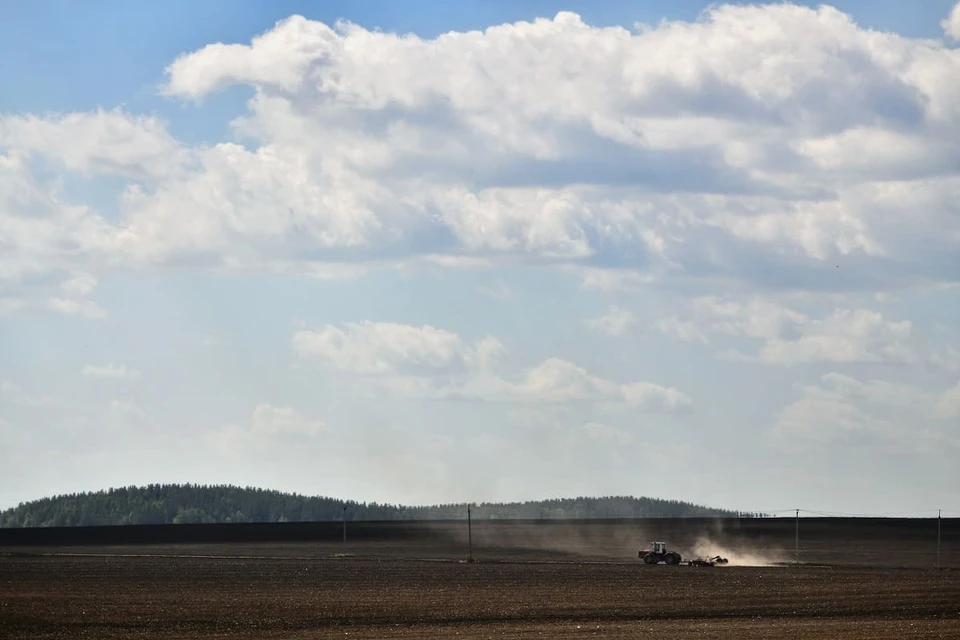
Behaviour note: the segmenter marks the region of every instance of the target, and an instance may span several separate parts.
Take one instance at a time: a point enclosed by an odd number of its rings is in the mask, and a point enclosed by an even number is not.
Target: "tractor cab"
[[[662,555],[666,553],[666,547],[665,542],[652,542],[650,550],[655,554]]]

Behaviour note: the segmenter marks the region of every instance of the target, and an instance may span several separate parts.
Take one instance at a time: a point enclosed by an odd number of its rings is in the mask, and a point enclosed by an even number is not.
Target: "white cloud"
[[[66,204],[60,198],[56,181],[44,182],[38,180],[24,152],[0,153],[0,315],[11,315],[31,310],[44,309],[68,315],[77,315],[93,318],[105,317],[106,312],[95,303],[82,298],[93,291],[97,283],[96,277],[77,266],[96,261],[88,252],[106,244],[112,229],[103,218],[92,214],[86,207]],[[54,289],[49,283],[66,273],[72,274]],[[0,116],[0,131],[3,120]]]
[[[323,421],[306,418],[295,408],[288,406],[279,406],[261,402],[255,408],[248,424],[227,424],[218,429],[207,434],[206,439],[221,452],[241,459],[252,452],[261,455],[265,447],[282,447],[291,443],[302,444],[319,436],[331,432],[330,427]],[[290,450],[285,450],[283,455],[287,456],[291,455]]]
[[[0,152],[0,236],[3,240],[3,249],[0,253],[0,288],[12,286],[34,277],[70,267],[77,261],[85,261],[87,252],[110,236],[110,226],[101,218],[91,214],[87,207],[70,205],[62,202],[55,184],[41,182],[34,174],[29,161],[22,152],[10,152],[5,155]]]
[[[493,285],[476,287],[476,291],[480,294],[491,298],[503,300],[511,298],[513,293],[509,286],[501,281],[499,281]]]
[[[691,343],[695,342],[706,343],[709,341],[705,333],[699,328],[695,322],[689,321],[684,321],[674,316],[662,319],[657,324],[658,329],[665,334],[671,335],[684,342]]]
[[[928,361],[934,366],[952,372],[960,372],[960,350],[950,345],[944,345],[943,347],[930,355]]]
[[[582,430],[588,439],[603,442],[609,442],[620,446],[628,445],[634,442],[633,435],[626,431],[612,426],[594,422],[590,422],[583,425]]]
[[[655,409],[674,410],[689,406],[692,400],[678,389],[645,382],[621,383],[595,376],[579,366],[559,358],[550,358],[526,370],[517,381],[511,381],[493,370],[506,349],[496,338],[487,337],[469,346],[455,333],[429,326],[365,322],[346,324],[343,329],[329,325],[318,331],[302,330],[295,332],[292,338],[293,349],[302,357],[318,359],[340,371],[375,378],[368,381],[371,389],[407,398],[549,403],[584,402],[610,402]]]
[[[54,297],[43,300],[28,296],[29,297],[14,297],[0,298],[0,316],[17,314],[27,311],[41,309],[55,312],[63,315],[83,317],[90,319],[101,319],[109,316],[109,312],[92,300]]]
[[[928,419],[942,419],[954,415],[951,411],[960,410],[960,405],[954,406],[956,400],[960,399],[959,386],[939,396],[908,385],[878,380],[861,381],[838,373],[830,373],[822,376],[820,385],[797,385],[801,397],[779,412],[773,432],[781,438],[817,442],[822,444],[841,443],[875,444],[890,443],[896,448],[924,452],[939,450],[945,447],[960,448],[960,436],[953,430],[945,430],[933,423],[924,422]]]
[[[175,173],[187,159],[186,153],[167,131],[164,123],[156,118],[125,113],[119,109],[108,111],[99,109],[95,111],[41,117],[34,115],[0,117],[0,147],[13,148],[58,161],[68,170],[84,174],[113,174],[135,179],[163,177]]]
[[[589,268],[567,268],[565,271],[578,275],[584,288],[598,290],[611,293],[635,292],[649,286],[655,279],[652,275],[635,270],[609,270],[587,267]]]
[[[217,335],[208,335],[203,338],[201,343],[203,347],[208,348],[212,348],[221,346],[226,345],[228,341],[225,337]]]
[[[611,305],[607,314],[602,316],[585,320],[588,327],[599,333],[610,336],[621,336],[627,333],[637,322],[636,316],[631,312],[615,305]]]
[[[942,20],[940,24],[944,31],[945,35],[954,40],[960,40],[960,2],[958,2],[952,9],[947,17]]]
[[[960,122],[960,92],[950,80],[960,73],[960,59],[938,43],[864,30],[835,8],[780,5],[711,7],[697,22],[670,21],[637,30],[592,27],[572,13],[428,39],[289,17],[246,44],[212,44],[179,57],[167,67],[167,95],[195,101],[237,83],[254,88],[248,114],[232,123],[251,146],[227,142],[192,149],[172,138],[160,120],[119,110],[0,118],[0,146],[57,161],[70,171],[120,175],[132,181],[123,194],[121,219],[115,226],[86,210],[74,222],[89,227],[73,261],[196,263],[223,268],[283,267],[321,277],[352,277],[365,271],[355,263],[396,265],[428,255],[568,265],[581,273],[588,287],[630,287],[680,274],[825,288],[907,284],[951,278],[949,258],[960,248],[960,230],[948,226],[955,215],[956,148],[943,133]],[[831,277],[817,270],[839,263],[844,269]],[[57,239],[40,237],[48,251]]]
[[[66,293],[81,296],[87,295],[95,289],[98,283],[98,279],[89,274],[78,274],[62,283],[61,287]]]
[[[264,403],[261,403],[255,408],[251,423],[251,430],[255,435],[271,436],[300,435],[315,436],[327,428],[323,422],[305,419],[298,411],[291,407],[280,407]]]
[[[658,325],[662,332],[674,335],[686,342],[708,342],[706,334],[710,333],[728,336],[742,336],[758,339],[772,339],[780,336],[786,327],[807,322],[807,316],[770,301],[755,297],[742,301],[709,296],[695,299],[690,303],[690,319],[686,320],[675,317],[664,318]]]
[[[18,298],[0,298],[0,316],[12,315],[21,311],[27,307],[26,301]]]
[[[300,330],[293,335],[292,344],[299,356],[320,358],[339,370],[359,374],[382,374],[455,371],[487,366],[495,361],[503,351],[502,345],[494,338],[485,338],[472,345],[466,345],[457,334],[427,325],[419,326],[364,321],[345,325],[341,328],[329,324],[318,331]]]
[[[716,224],[737,238],[762,245],[778,246],[798,251],[801,256],[820,262],[859,253],[868,256],[883,256],[883,251],[877,241],[868,236],[867,224],[856,211],[839,202],[817,203],[801,202],[786,211],[759,215],[750,218],[727,211],[721,211],[715,218]]]
[[[123,427],[145,426],[153,423],[153,417],[136,403],[130,400],[121,400],[115,399],[110,402],[108,409],[108,415],[117,423]]]
[[[20,406],[31,407],[38,407],[47,405],[52,402],[51,398],[44,396],[39,396],[24,389],[20,384],[5,378],[0,378],[0,397]]]
[[[686,408],[692,404],[692,399],[678,389],[645,382],[621,383],[595,376],[576,364],[557,358],[550,358],[525,371],[519,381],[511,382],[498,376],[479,376],[469,381],[461,387],[444,391],[447,397],[503,402],[565,403],[580,402],[603,402],[624,403],[629,406],[668,411]]]
[[[51,310],[64,315],[73,316],[79,316],[91,319],[101,319],[109,316],[108,312],[93,301],[85,300],[79,300],[68,298],[50,298],[47,302],[47,307]]]
[[[93,365],[86,365],[82,370],[82,375],[88,377],[115,379],[137,380],[141,377],[141,373],[137,370],[128,367],[124,364],[119,364],[110,363],[101,366]]]
[[[763,362],[786,365],[820,362],[847,363],[862,362],[911,362],[916,356],[906,342],[911,338],[912,326],[911,321],[886,321],[880,313],[863,309],[851,310],[837,310],[822,320],[814,320],[796,328],[801,337],[793,340],[774,339],[767,342],[761,349],[759,357]]]
[[[960,381],[955,386],[947,390],[938,398],[937,403],[933,410],[934,417],[946,420],[960,418]]]
[[[824,443],[848,440],[857,437],[881,437],[894,431],[896,427],[892,422],[866,413],[858,405],[848,402],[841,394],[818,387],[813,386],[803,389],[803,397],[787,406],[778,416],[776,430],[777,434],[813,440]]]
[[[747,361],[754,360],[769,364],[788,365],[818,363],[911,362],[917,358],[912,344],[913,326],[909,320],[896,321],[886,320],[881,313],[865,309],[836,309],[829,315],[819,320],[772,302],[753,297],[745,302],[704,296],[691,302],[687,318],[672,316],[658,322],[659,329],[686,342],[709,342],[708,335],[748,338],[763,341],[757,356],[747,355],[735,350],[721,351],[724,358]]]
[[[862,381],[846,375],[833,372],[822,375],[821,380],[830,385],[839,393],[852,400],[864,400],[880,406],[898,407],[924,413],[925,409],[931,402],[933,395],[909,385],[876,379]]]

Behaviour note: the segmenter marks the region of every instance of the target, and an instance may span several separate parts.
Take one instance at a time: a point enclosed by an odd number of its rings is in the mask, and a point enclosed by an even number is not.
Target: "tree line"
[[[5,528],[201,523],[286,522],[346,520],[429,520],[466,518],[466,504],[443,504],[428,506],[409,506],[339,500],[335,498],[228,485],[152,484],[143,487],[132,486],[99,491],[59,495],[24,503],[0,513],[0,525]],[[480,503],[472,505],[472,516],[477,519],[562,519],[665,517],[757,517],[763,515],[710,508],[681,501],[629,496],[588,497],[505,503]]]

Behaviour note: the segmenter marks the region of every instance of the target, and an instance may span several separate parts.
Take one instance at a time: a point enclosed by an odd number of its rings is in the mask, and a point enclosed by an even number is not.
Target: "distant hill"
[[[408,506],[344,501],[328,497],[313,497],[256,488],[244,488],[228,485],[153,484],[141,487],[112,488],[106,491],[62,495],[24,503],[0,513],[0,526],[8,528],[68,526],[203,523],[320,521],[341,520],[345,505],[347,520],[426,520],[466,518],[466,504],[445,504],[430,506]],[[710,508],[679,501],[639,497],[574,498],[512,503],[480,503],[473,506],[473,517],[477,519],[559,519],[661,517],[753,517],[757,515]]]

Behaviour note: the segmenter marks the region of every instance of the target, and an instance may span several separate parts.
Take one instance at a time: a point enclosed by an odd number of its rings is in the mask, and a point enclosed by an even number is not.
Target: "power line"
[[[935,517],[937,509],[928,510],[905,512],[907,511],[879,513],[845,512],[840,512],[805,509],[804,511],[811,514],[832,517],[903,517],[921,515],[928,515],[931,517]]]
[[[800,508],[799,513],[827,517],[874,518],[899,518],[921,516],[927,516],[931,518],[942,517],[960,517],[960,509],[928,509],[912,511],[877,512],[847,512]],[[766,516],[794,516],[799,509],[790,507],[789,509],[765,509],[753,511],[745,511],[742,513],[757,513]]]

